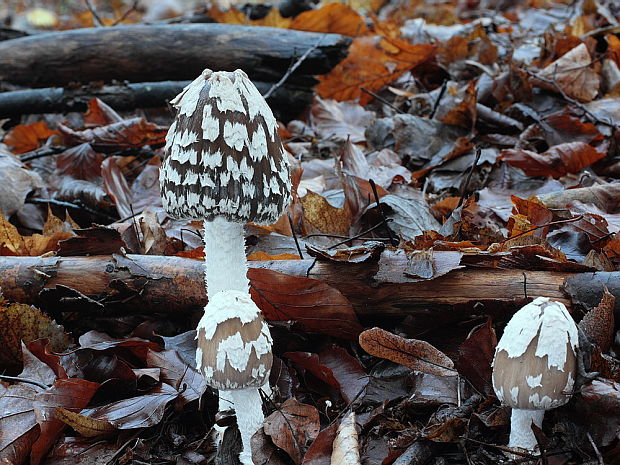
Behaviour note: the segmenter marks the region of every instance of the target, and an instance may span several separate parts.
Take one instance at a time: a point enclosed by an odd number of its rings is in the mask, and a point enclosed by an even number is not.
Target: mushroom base
[[[511,429],[509,442],[508,446],[512,448],[520,448],[532,452],[537,448],[538,444],[532,430],[531,425],[533,423],[540,428],[545,414],[545,410],[531,410],[517,409],[513,408],[511,418]]]
[[[243,449],[239,456],[240,461],[244,465],[253,465],[251,446],[251,437],[263,426],[264,416],[262,409],[262,400],[260,394],[259,389],[255,388],[244,389],[229,391],[225,394],[227,398],[232,399],[234,406],[238,425],[242,441]]]

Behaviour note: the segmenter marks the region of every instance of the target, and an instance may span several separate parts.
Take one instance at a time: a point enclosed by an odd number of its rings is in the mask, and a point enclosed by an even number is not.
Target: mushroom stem
[[[251,439],[254,433],[263,426],[264,416],[262,409],[262,400],[258,388],[243,389],[230,391],[227,394],[232,398],[234,406],[242,406],[235,409],[237,421],[242,441],[243,449],[239,456],[240,461],[244,465],[253,465],[251,449]]]
[[[240,223],[227,221],[223,216],[219,216],[210,221],[204,221],[205,261],[205,281],[207,285],[207,293],[209,300],[217,293],[224,290],[237,290],[249,294],[249,281],[247,277],[247,262],[245,251],[244,226]]]
[[[532,423],[541,428],[545,410],[529,410],[513,408],[511,416],[511,431],[508,446],[512,448],[519,448],[532,451],[536,448],[538,444],[532,430],[531,425]]]

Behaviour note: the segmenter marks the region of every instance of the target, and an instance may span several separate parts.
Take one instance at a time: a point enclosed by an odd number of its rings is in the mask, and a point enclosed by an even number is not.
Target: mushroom
[[[164,159],[160,173],[160,183],[163,206],[171,217],[204,219],[205,274],[208,302],[197,329],[197,368],[205,377],[209,385],[220,390],[220,410],[223,398],[233,400],[243,444],[241,462],[251,464],[250,438],[262,425],[264,418],[258,389],[267,382],[272,362],[271,336],[259,309],[250,298],[245,251],[244,224],[251,221],[260,224],[274,223],[285,211],[291,199],[288,159],[278,133],[276,121],[267,103],[243,71],[216,72],[206,69],[171,102],[177,110],[177,115],[167,134]]]
[[[541,428],[545,411],[565,404],[571,397],[575,380],[577,365],[578,331],[574,321],[564,305],[544,297],[539,297],[515,313],[507,325],[495,351],[492,379],[495,392],[499,400],[505,405],[512,407],[509,447],[522,449],[532,452],[536,451],[537,443],[531,427],[532,422]]]

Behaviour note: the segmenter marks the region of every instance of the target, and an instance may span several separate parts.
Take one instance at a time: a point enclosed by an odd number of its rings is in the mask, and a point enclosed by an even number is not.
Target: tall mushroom
[[[178,111],[166,137],[166,154],[160,173],[160,186],[164,208],[174,218],[204,219],[205,273],[208,301],[197,329],[197,367],[212,387],[231,392],[225,396],[233,400],[243,444],[242,463],[251,464],[250,438],[261,426],[264,418],[258,390],[268,379],[272,361],[270,333],[260,311],[250,298],[244,236],[244,223],[269,224],[275,222],[285,211],[290,201],[290,178],[288,160],[277,130],[276,121],[267,103],[243,71],[216,72],[206,69],[171,102]]]
[[[509,446],[535,452],[537,442],[531,428],[532,423],[541,428],[545,411],[565,404],[571,397],[574,385],[577,365],[578,331],[574,321],[564,305],[544,297],[539,297],[516,312],[507,325],[495,351],[492,379],[495,392],[499,400],[512,408]]]

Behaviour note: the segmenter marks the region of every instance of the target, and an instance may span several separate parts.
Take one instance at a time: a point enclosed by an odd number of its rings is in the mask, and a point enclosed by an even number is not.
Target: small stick
[[[93,21],[95,24],[95,26],[99,27],[103,26],[103,22],[99,16],[96,10],[89,0],[84,0],[87,7],[93,17]]]
[[[137,9],[139,2],[139,0],[134,0],[134,1],[130,8],[125,11],[122,16],[115,20],[112,24],[112,26],[116,26],[117,25],[127,18],[129,14]]]
[[[440,102],[446,90],[447,86],[447,80],[444,80],[438,96],[435,102],[434,103],[432,110],[429,116],[430,119],[433,119],[436,112],[438,108]]]
[[[384,104],[396,111],[398,113],[405,113],[405,112],[386,100],[375,93],[369,90],[364,87],[360,87],[360,91],[361,90],[374,98]]]
[[[116,218],[110,216],[104,213],[97,211],[86,206],[68,202],[61,201],[54,199],[34,198],[30,198],[27,202],[38,204],[49,204],[54,205],[61,206],[78,210],[83,210],[93,215],[104,219],[110,223],[115,222]]]
[[[298,251],[299,255],[302,260],[304,259],[297,236],[295,231],[293,222],[292,217],[290,213],[287,214],[287,215],[292,234],[295,242],[296,247]]]
[[[266,99],[270,97],[278,88],[282,86],[291,75],[306,59],[312,52],[317,49],[321,42],[324,36],[322,36],[314,45],[310,47],[304,53],[297,61],[292,64],[280,80],[273,85],[263,96]]]
[[[393,236],[392,232],[387,224],[388,220],[386,216],[379,198],[378,194],[374,180],[370,179],[369,178],[369,182],[371,186],[373,193],[376,202],[383,220],[387,227],[388,236],[390,237],[391,243],[394,246],[398,245],[398,243]]]
[[[467,176],[465,184],[463,188],[459,202],[456,208],[459,208],[463,204],[466,193],[469,187],[470,182],[474,171],[480,159],[481,155],[481,150],[479,146],[475,146],[475,151],[476,155],[474,160]]]
[[[11,381],[23,382],[24,383],[35,385],[43,389],[48,389],[50,386],[36,380],[31,379],[0,374],[0,379]]]
[[[358,239],[362,236],[384,225],[387,225],[392,219],[385,219],[379,223],[369,229],[362,232],[355,236],[349,237],[344,240],[333,245],[328,248],[328,250],[337,247],[346,243],[350,241]],[[393,243],[393,237],[388,238],[390,239],[386,239],[392,243]]]

